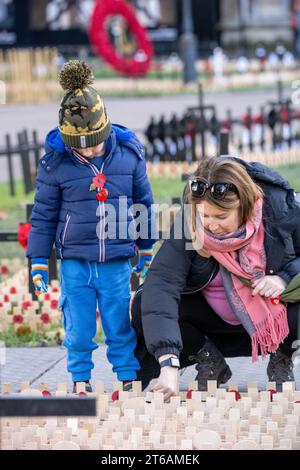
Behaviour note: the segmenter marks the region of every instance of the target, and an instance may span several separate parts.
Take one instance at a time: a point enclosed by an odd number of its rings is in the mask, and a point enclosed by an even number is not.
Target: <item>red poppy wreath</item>
[[[114,69],[122,74],[133,77],[143,76],[146,75],[149,69],[153,55],[153,49],[152,44],[144,27],[139,23],[134,10],[131,5],[122,0],[99,0],[96,4],[92,16],[88,34],[91,42],[95,47],[99,55],[109,63]],[[136,49],[134,56],[129,58],[118,53],[110,40],[107,28],[107,20],[114,15],[122,16],[125,20],[131,33],[135,37]]]

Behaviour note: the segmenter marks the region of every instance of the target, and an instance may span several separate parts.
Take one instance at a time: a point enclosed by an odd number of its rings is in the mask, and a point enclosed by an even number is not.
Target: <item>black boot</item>
[[[93,392],[92,387],[90,383],[90,381],[85,381],[86,387],[85,385],[85,390],[86,392],[91,393]],[[74,394],[78,393],[77,392],[76,384],[81,382],[73,382],[73,389],[72,393]]]
[[[207,380],[216,380],[218,388],[220,384],[224,384],[232,377],[232,373],[222,354],[221,353],[210,339],[206,338],[206,340],[203,347],[199,350],[195,356],[189,356],[189,360],[194,360],[197,362],[196,369],[198,373],[195,379],[198,381],[198,391],[207,391]]]
[[[276,382],[276,390],[280,392],[282,389],[282,385],[284,382],[295,381],[293,370],[293,362],[291,358],[283,353],[279,349],[274,353],[270,354],[270,358],[269,363],[267,369],[267,374],[270,381]]]

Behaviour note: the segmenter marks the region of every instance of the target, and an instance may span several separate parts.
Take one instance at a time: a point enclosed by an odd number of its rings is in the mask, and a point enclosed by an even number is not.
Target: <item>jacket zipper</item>
[[[217,266],[218,265],[216,265],[209,279],[204,285],[197,289],[190,292],[182,292],[181,295],[188,295],[193,294],[198,292],[204,288],[209,284],[213,277],[215,273]],[[142,291],[143,286],[142,284],[136,291],[135,294],[137,294],[141,289]]]
[[[105,244],[104,240],[105,218],[105,208],[104,201],[98,201],[99,209],[100,222],[99,239],[99,262],[104,262],[105,260]],[[88,162],[88,166],[90,167],[93,172],[95,176],[99,173],[99,171],[97,167],[91,163]],[[100,173],[104,173],[103,172],[105,161],[104,161],[101,166]]]
[[[199,288],[195,290],[190,292],[191,291],[187,292],[183,292],[182,295],[188,295],[193,294],[198,292],[207,286],[211,281],[214,275],[217,268],[217,265],[216,265],[209,279],[204,285]]]
[[[100,233],[101,233],[101,237],[99,240],[99,244],[101,244],[102,242],[101,252],[99,252],[99,261],[105,262],[105,243],[104,239],[105,223],[105,205],[104,201],[100,202],[99,200],[99,206],[102,210],[101,225],[102,225],[101,229],[102,229]],[[103,173],[104,165],[105,161],[104,161],[101,167],[100,172],[101,173]],[[101,253],[102,255],[102,261],[101,258]]]

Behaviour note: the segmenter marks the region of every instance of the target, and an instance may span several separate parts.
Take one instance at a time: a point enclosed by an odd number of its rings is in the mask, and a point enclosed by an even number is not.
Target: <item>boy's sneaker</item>
[[[129,380],[131,381],[123,381],[123,390],[124,392],[128,392],[132,391],[133,387],[133,381]],[[113,400],[111,401],[115,401],[119,400],[119,392],[120,391],[116,390],[112,393],[111,399]]]
[[[195,356],[189,356],[190,360],[196,361],[196,369],[198,373],[195,379],[198,383],[198,391],[207,391],[207,380],[216,380],[218,388],[220,384],[224,384],[232,377],[232,373],[222,354],[210,339],[206,338],[206,340],[202,348],[197,352]]]
[[[84,383],[86,384],[85,386],[85,390],[87,393],[91,393],[93,392],[92,387],[90,383],[90,381],[85,381]],[[75,394],[77,393],[77,383],[81,383],[83,382],[73,382],[73,389],[72,393]]]
[[[125,392],[129,392],[133,390],[133,381],[129,380],[131,381],[123,381],[123,391]]]

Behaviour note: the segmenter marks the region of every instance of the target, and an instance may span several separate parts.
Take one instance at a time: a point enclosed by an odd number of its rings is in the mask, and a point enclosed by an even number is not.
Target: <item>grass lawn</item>
[[[0,334],[0,341],[4,342],[6,347],[54,347],[62,344],[63,339],[60,332],[62,327],[56,325],[52,325],[49,331],[44,333],[33,332],[29,332],[24,334],[18,334],[13,326],[10,327],[8,331]],[[104,344],[104,335],[101,326],[93,340],[99,344]]]

